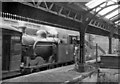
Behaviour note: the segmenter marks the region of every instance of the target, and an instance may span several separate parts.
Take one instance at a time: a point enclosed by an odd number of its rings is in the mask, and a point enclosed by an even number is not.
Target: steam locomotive
[[[46,31],[47,29],[45,30],[39,30],[36,32],[36,36],[29,35],[27,34],[23,34],[22,39],[23,49],[22,49],[24,54],[22,54],[23,60],[22,61],[21,68],[23,67],[24,69],[23,70],[27,69],[25,68],[29,68],[33,67],[31,68],[35,67],[33,68],[40,67],[46,65],[48,65],[58,63],[58,64],[65,63],[73,62],[74,60],[73,54],[74,50],[73,45],[74,47],[73,41],[76,39],[77,40],[79,36],[79,33],[75,31],[74,32],[70,30],[60,29],[58,29],[59,33],[60,34],[58,38],[58,33],[55,35],[51,35]],[[65,32],[66,30],[66,33],[64,34],[60,33],[60,31]],[[32,30],[28,29],[29,32]],[[46,26],[46,28],[50,28],[48,27]],[[70,34],[71,31],[71,36]],[[67,33],[68,32],[70,33]],[[60,36],[61,35],[63,36]]]

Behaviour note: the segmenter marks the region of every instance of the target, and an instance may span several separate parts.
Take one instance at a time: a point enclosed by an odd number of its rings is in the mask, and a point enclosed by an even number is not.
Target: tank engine
[[[55,58],[54,52],[55,54],[54,50],[57,45],[55,44],[57,44],[57,40],[53,38],[47,37],[47,33],[46,30],[39,30],[36,32],[36,36],[32,35],[27,35],[24,31],[23,29],[24,34],[23,32],[22,41],[22,58],[21,69],[24,70],[27,66],[27,68],[30,67],[37,67],[43,64],[50,63],[54,62],[56,57]]]

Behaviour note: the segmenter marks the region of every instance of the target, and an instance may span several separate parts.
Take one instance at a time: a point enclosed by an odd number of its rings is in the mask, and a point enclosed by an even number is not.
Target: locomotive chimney
[[[19,28],[21,29],[23,34],[25,34],[26,26],[20,26]]]
[[[18,21],[18,23],[19,27],[17,28],[21,29],[23,34],[25,34],[26,26],[27,22],[22,21]]]

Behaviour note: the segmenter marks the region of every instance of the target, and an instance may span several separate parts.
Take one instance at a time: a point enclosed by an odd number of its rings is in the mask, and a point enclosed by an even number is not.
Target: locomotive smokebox
[[[53,50],[53,46],[51,42],[46,42],[38,41],[35,43],[34,50],[34,54],[35,52],[37,56],[39,56],[43,57],[44,60],[48,61],[49,58],[52,54]]]

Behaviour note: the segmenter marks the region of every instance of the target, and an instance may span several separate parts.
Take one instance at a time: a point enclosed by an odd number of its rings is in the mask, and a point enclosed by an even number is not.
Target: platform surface
[[[100,73],[99,74],[100,78],[99,78],[101,82],[119,82],[119,84],[120,84],[120,69],[110,69],[104,68],[100,68]]]
[[[81,77],[85,74],[87,74],[90,72],[88,71],[87,71],[83,73],[76,72],[74,69],[74,65],[68,65],[70,66],[66,66],[58,68],[53,69],[40,72],[29,74],[31,75],[27,75],[23,76],[14,78],[2,81],[7,83],[4,84],[6,84],[10,82],[22,82],[22,84],[29,82],[29,83],[36,82],[55,82],[60,84],[65,82],[68,81],[76,79]],[[93,82],[96,82],[96,78],[98,77],[94,76],[94,79],[92,76],[92,83]],[[88,79],[90,79],[91,78],[87,78],[87,79],[88,80],[87,83],[88,82],[91,81],[91,80],[89,80]],[[86,82],[87,81],[86,80],[83,80],[83,82]]]

